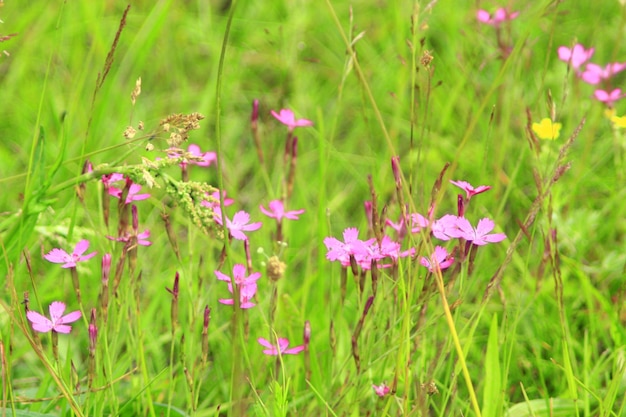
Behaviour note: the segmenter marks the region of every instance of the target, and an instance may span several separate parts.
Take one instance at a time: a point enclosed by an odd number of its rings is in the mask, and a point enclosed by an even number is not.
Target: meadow
[[[621,88],[626,78],[626,5],[619,1],[474,1],[178,1],[32,1],[27,5],[8,0],[0,5],[0,228],[2,292],[0,296],[0,361],[2,372],[2,416],[509,416],[626,416],[626,109]]]

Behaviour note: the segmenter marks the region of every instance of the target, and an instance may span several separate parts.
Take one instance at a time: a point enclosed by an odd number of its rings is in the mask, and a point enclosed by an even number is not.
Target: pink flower
[[[141,189],[141,185],[135,183],[131,183],[128,193],[126,197],[125,204],[129,204],[134,201],[138,201],[148,199],[150,196],[150,194],[138,194]],[[114,187],[110,187],[108,191],[109,194],[114,197],[120,199],[124,190]],[[127,178],[126,181],[132,181]]]
[[[558,48],[557,52],[560,60],[570,64],[574,69],[578,69],[586,62],[591,58],[594,52],[594,47],[586,50],[583,45],[579,44],[575,44],[572,49],[565,46],[562,46]]]
[[[82,240],[77,243],[72,254],[71,255],[61,249],[56,248],[51,250],[48,254],[44,255],[44,258],[50,262],[55,263],[63,263],[62,268],[75,268],[77,262],[85,261],[96,255],[96,251],[86,255],[82,255],[88,248],[90,244],[88,240]]]
[[[433,222],[432,227],[432,232],[435,237],[441,240],[447,241],[453,238],[458,238],[462,236],[462,234],[458,227],[457,223],[460,218],[457,216],[448,214]]]
[[[413,213],[410,215],[411,219],[411,232],[414,233],[418,233],[423,228],[428,227],[429,223],[428,219],[422,215],[418,213]]]
[[[498,8],[492,17],[487,11],[483,10],[478,10],[476,16],[478,21],[496,27],[502,23],[508,20],[512,20],[516,18],[519,14],[519,12],[514,12],[510,13],[504,8]]]
[[[244,211],[239,211],[234,215],[232,220],[226,218],[226,225],[232,237],[238,240],[247,240],[248,238],[244,232],[253,231],[258,230],[263,224],[259,222],[249,224],[250,220],[250,214]],[[215,215],[215,221],[222,226],[222,217],[220,212],[216,208]]]
[[[471,242],[476,245],[482,246],[488,243],[496,243],[505,239],[506,235],[502,233],[488,234],[495,226],[493,221],[487,218],[484,218],[479,221],[477,227],[474,229],[466,218],[458,218],[457,225],[461,233],[461,237]]]
[[[108,239],[120,242],[126,242],[126,243],[130,242],[133,238],[137,238],[137,244],[143,246],[151,246],[153,243],[148,240],[150,237],[150,231],[146,229],[144,232],[136,234],[136,231],[132,233],[126,233],[124,236],[116,238],[112,236],[106,236]]]
[[[217,154],[214,152],[201,152],[200,147],[195,144],[190,144],[187,150],[188,153],[195,157],[203,159],[201,161],[195,160],[186,160],[182,161],[179,165],[183,168],[190,164],[206,167],[217,161]],[[178,158],[183,156],[179,153],[175,151],[167,155],[171,158]]]
[[[309,120],[305,119],[296,119],[292,110],[286,109],[281,109],[279,114],[272,110],[271,113],[278,121],[282,123],[288,127],[291,132],[293,130],[297,127],[305,127],[312,126],[313,122]]]
[[[626,63],[612,63],[608,64],[603,68],[598,65],[590,63],[586,65],[585,71],[581,74],[581,78],[586,82],[593,85],[599,84],[603,80],[609,79],[614,75],[626,69]]]
[[[105,189],[108,189],[112,184],[116,182],[121,181],[125,178],[124,177],[123,175],[119,173],[113,173],[111,174],[103,175],[102,177],[102,181],[105,187]]]
[[[375,394],[379,396],[379,397],[383,397],[390,393],[390,388],[384,383],[382,383],[378,386],[373,384],[372,387],[374,390]]]
[[[258,338],[258,343],[267,348],[262,352],[267,355],[271,355],[275,356],[281,354],[279,355],[290,354],[297,354],[303,351],[306,348],[302,345],[288,348],[289,340],[285,338],[278,338],[278,346],[274,345],[264,338]]]
[[[299,215],[305,212],[305,209],[290,211],[284,211],[284,206],[282,201],[278,200],[272,200],[268,205],[268,209],[265,209],[261,204],[260,209],[262,213],[271,218],[275,218],[279,223],[284,218],[292,220],[299,220]]]
[[[238,288],[240,297],[240,308],[247,309],[256,305],[250,301],[255,296],[257,289],[256,281],[262,276],[259,272],[255,272],[246,277],[246,269],[244,265],[236,264],[233,268],[233,279]],[[232,295],[233,291],[231,278],[219,271],[214,271],[217,279],[228,283],[228,290]],[[230,305],[234,305],[234,299],[219,299],[218,301],[223,304]]]
[[[220,194],[218,190],[214,192],[206,195],[210,196],[214,201],[201,200],[201,204],[202,206],[213,209],[220,207]],[[224,207],[231,206],[234,202],[234,200],[226,197],[226,190],[221,193],[224,200]]]
[[[621,89],[617,88],[618,89],[614,89],[610,92],[603,90],[597,89],[594,93],[594,97],[599,101],[604,102],[607,106],[612,107],[614,102],[624,97],[621,93],[622,93]]]
[[[424,256],[420,260],[420,264],[427,268],[431,272],[435,272],[438,264],[439,269],[443,270],[451,266],[454,261],[454,258],[450,256],[446,249],[440,246],[436,246],[434,253],[428,258]]]
[[[382,239],[380,246],[376,240],[377,239],[370,239],[364,243],[363,247],[357,249],[355,253],[355,259],[363,270],[370,270],[372,261],[379,261],[389,257],[395,264],[400,257],[404,257],[413,256],[415,253],[415,249],[411,248],[405,251],[401,251],[401,244],[384,235]],[[384,268],[392,266],[392,264],[388,264],[384,265],[378,265],[379,268]]]
[[[139,223],[137,206],[132,204],[132,231],[127,233],[123,236],[116,238],[111,236],[107,236],[108,239],[113,240],[120,242],[133,243],[144,246],[150,246],[152,243],[148,240],[150,237],[150,231],[146,229],[144,232],[140,233],[138,231],[138,227]]]
[[[406,223],[405,222],[403,217],[401,216],[398,223],[394,222],[390,219],[386,219],[386,225],[390,227],[396,231],[398,240],[403,240],[406,235],[407,231]]]
[[[80,319],[81,315],[81,311],[74,311],[63,316],[66,307],[63,302],[56,301],[51,303],[49,307],[50,319],[34,311],[28,311],[26,314],[28,319],[32,324],[33,330],[44,333],[51,331],[51,330],[58,333],[70,333],[72,327],[66,324],[71,323]]]
[[[358,238],[359,231],[355,228],[346,228],[343,233],[344,243],[333,237],[328,237],[324,239],[324,243],[327,248],[327,259],[331,261],[335,261],[339,260],[344,267],[350,264],[350,256],[353,256],[366,250],[368,243],[364,242]],[[375,239],[371,239],[369,243]]]
[[[470,200],[473,196],[487,191],[491,189],[491,186],[482,185],[475,188],[469,183],[465,181],[451,181],[450,182],[465,191],[467,200]]]

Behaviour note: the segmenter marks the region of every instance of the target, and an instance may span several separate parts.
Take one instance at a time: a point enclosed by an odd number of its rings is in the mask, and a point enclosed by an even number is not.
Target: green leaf
[[[576,411],[575,401],[571,399],[552,398],[547,401],[543,399],[537,399],[526,402],[516,404],[510,408],[505,415],[507,417],[569,417],[575,415]]]
[[[498,326],[497,315],[494,315],[491,323],[487,348],[485,364],[485,383],[483,395],[483,406],[482,415],[485,417],[495,417],[500,415],[502,400],[501,371],[499,353]]]

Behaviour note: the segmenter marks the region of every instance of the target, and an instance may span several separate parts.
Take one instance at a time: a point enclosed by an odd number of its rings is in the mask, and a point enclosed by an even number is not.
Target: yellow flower
[[[612,119],[616,114],[616,112],[614,108],[606,108],[604,111],[605,116],[609,119]]]
[[[554,123],[550,118],[543,118],[540,123],[532,123],[532,129],[537,135],[540,139],[547,140],[554,140],[558,138],[560,134],[560,130],[562,126],[561,123]]]
[[[612,116],[611,118],[612,123],[613,121],[613,126],[616,128],[626,128],[626,114],[625,116],[618,117],[620,116]]]

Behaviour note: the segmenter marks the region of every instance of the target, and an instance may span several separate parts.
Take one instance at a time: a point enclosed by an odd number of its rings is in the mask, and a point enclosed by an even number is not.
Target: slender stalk
[[[436,284],[441,297],[444,313],[456,351],[458,355],[458,359],[461,366],[463,376],[466,383],[470,398],[470,401],[477,417],[481,417],[481,413],[473,385],[465,359],[465,355],[459,339],[449,305],[445,293],[445,288],[441,271],[437,265],[434,275]]]
[[[234,309],[232,323],[232,357],[235,358],[232,362],[230,385],[230,401],[232,405],[229,411],[229,416],[236,416],[245,415],[245,407],[242,401],[242,394],[245,384],[241,360],[239,360],[243,344],[242,313],[239,307],[240,301],[239,291],[234,282],[234,277],[232,283],[233,289]],[[236,8],[237,1],[233,0],[231,4],[221,49],[217,74],[216,89],[215,131],[217,150],[218,186],[221,194],[224,189],[221,127],[221,97],[225,58],[228,40]],[[231,265],[229,253],[230,249],[229,234],[226,226],[228,222],[224,221],[222,222],[224,237],[224,250],[226,255],[227,265]],[[224,218],[225,216],[224,203],[224,198],[219,198],[220,210]]]

